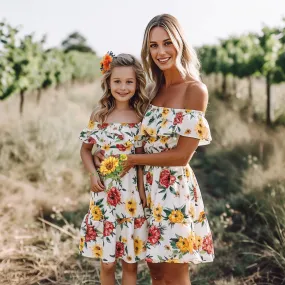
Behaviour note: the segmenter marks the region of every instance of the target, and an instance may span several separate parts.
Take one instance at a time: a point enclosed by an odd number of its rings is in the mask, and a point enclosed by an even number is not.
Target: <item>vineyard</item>
[[[32,35],[27,35],[19,39],[19,29],[15,28],[4,22],[0,23],[0,99],[3,100],[13,95],[20,94],[20,113],[23,112],[24,99],[26,93],[37,92],[37,102],[40,100],[42,91],[53,87],[57,88],[61,86],[68,86],[75,83],[82,82],[89,82],[94,81],[95,77],[99,75],[98,68],[98,57],[93,53],[88,50],[84,52],[77,50],[66,51],[59,48],[44,49],[45,36],[40,41],[36,41]]]

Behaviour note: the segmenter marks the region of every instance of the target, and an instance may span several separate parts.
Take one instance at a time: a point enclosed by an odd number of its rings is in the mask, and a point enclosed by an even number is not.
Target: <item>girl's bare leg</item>
[[[101,262],[101,274],[100,272],[101,285],[115,285],[115,276],[116,262],[109,263],[105,263]]]
[[[122,285],[136,285],[137,277],[137,263],[128,263],[122,260],[122,273],[123,271],[122,278]]]

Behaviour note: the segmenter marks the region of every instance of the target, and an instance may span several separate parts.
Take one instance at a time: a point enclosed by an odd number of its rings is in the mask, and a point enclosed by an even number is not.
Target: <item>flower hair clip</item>
[[[103,57],[100,63],[101,64],[101,68],[100,69],[102,74],[103,74],[109,70],[110,70],[112,61],[115,56],[112,51],[108,52],[107,53],[107,54],[103,56]]]

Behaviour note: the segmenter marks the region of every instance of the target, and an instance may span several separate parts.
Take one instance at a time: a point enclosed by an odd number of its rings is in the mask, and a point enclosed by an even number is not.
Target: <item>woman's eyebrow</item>
[[[163,41],[163,42],[171,40],[172,39],[168,38],[164,40]],[[156,43],[156,41],[150,41],[150,43]]]

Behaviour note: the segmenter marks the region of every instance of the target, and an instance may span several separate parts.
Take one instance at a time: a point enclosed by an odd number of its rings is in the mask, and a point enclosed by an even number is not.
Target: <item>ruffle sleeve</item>
[[[192,110],[192,111],[184,113],[177,113],[175,118],[174,119],[174,123],[176,126],[176,133],[182,136],[191,137],[195,138],[200,140],[198,145],[206,145],[210,143],[212,139],[209,125],[205,117],[203,112]]]
[[[99,135],[100,130],[97,123],[90,120],[87,127],[83,129],[80,133],[79,138],[82,142],[89,144],[97,144],[98,136],[100,137],[100,133]]]

